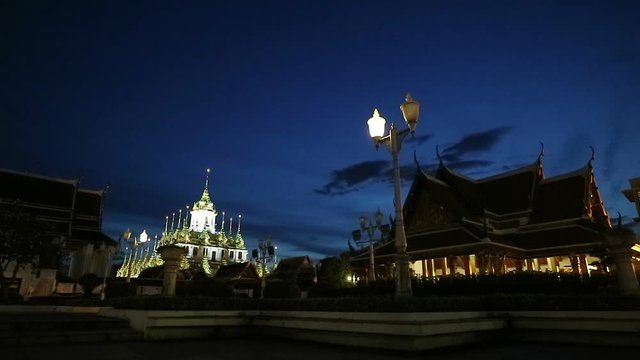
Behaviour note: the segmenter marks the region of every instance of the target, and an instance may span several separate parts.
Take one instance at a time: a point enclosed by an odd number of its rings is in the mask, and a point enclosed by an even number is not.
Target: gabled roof
[[[309,256],[300,256],[298,257],[294,257],[280,260],[278,264],[276,270],[275,268],[274,273],[285,273],[296,272],[302,267],[307,266],[311,266],[311,262]]]
[[[530,206],[534,182],[539,181],[541,163],[537,161],[532,164],[521,167],[505,173],[478,180],[474,180],[453,171],[441,163],[434,177],[451,187],[451,192],[457,196],[465,206],[470,213],[481,213],[488,211],[497,214],[505,214],[526,211]]]
[[[76,216],[83,216],[100,217],[102,209],[102,200],[104,191],[95,191],[80,189],[77,194],[75,212],[76,210]]]
[[[237,263],[225,265],[221,266],[217,271],[213,277],[218,278],[224,280],[237,280],[242,278],[247,279],[261,279],[257,272],[253,263],[249,262],[243,263]]]

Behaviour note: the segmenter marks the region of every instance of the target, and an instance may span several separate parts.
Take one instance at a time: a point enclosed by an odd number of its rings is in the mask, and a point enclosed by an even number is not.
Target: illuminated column
[[[556,266],[556,262],[554,257],[548,257],[547,260],[547,265],[548,271],[553,272],[557,272]]]
[[[487,267],[487,272],[490,274],[495,274],[494,267],[494,256],[492,255],[488,255],[486,259],[487,263],[486,265]]]
[[[468,276],[472,275],[471,264],[471,259],[470,255],[466,255],[462,257],[464,268],[464,272],[465,276]]]
[[[527,270],[528,271],[533,271],[533,263],[532,259],[528,258],[526,259],[525,259]]]
[[[447,259],[448,258],[444,257],[442,259],[442,265],[441,269],[442,273],[442,277],[443,276],[449,275],[448,274],[447,268],[448,269]]]
[[[533,261],[533,267],[534,271],[540,271],[540,266],[538,258],[534,258]]]
[[[426,261],[424,258],[422,261],[421,259],[422,276],[426,278],[427,277],[429,276],[427,272]]]
[[[477,265],[476,262],[476,258],[475,254],[471,254],[470,256],[469,254],[469,267],[472,275],[474,275],[478,273]]]
[[[427,259],[426,261],[427,267],[427,271],[428,277],[435,277],[434,268],[434,260],[432,259]]]
[[[579,259],[580,273],[584,275],[590,275],[590,270],[589,272],[588,265],[586,260],[586,256],[585,254],[581,254],[580,256],[579,254]]]

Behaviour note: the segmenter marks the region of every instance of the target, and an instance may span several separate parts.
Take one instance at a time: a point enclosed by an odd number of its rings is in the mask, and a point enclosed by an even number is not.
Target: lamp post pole
[[[258,248],[252,251],[252,255],[256,263],[260,263],[262,267],[261,279],[261,283],[260,298],[263,298],[263,293],[266,286],[267,263],[273,259],[275,263],[277,246],[273,246],[270,239],[262,239],[258,241]]]
[[[370,134],[377,148],[382,144],[386,144],[392,156],[394,180],[394,199],[396,216],[395,219],[395,244],[396,252],[395,256],[396,272],[396,297],[401,297],[412,296],[409,262],[409,256],[406,251],[407,247],[407,241],[404,227],[401,190],[400,183],[400,170],[398,158],[401,148],[401,144],[404,139],[409,133],[413,134],[417,125],[419,113],[419,103],[411,98],[410,94],[407,94],[405,101],[400,107],[408,128],[400,131],[392,124],[388,135],[384,136],[386,120],[381,117],[377,109],[375,109],[372,117],[367,121],[369,128]]]
[[[105,242],[103,239],[102,245],[103,249],[105,252],[105,256],[104,260],[105,262],[103,278],[101,291],[100,294],[100,300],[105,300],[105,292],[107,276],[109,275],[110,271],[110,263],[112,255],[112,251],[111,247],[107,247]]]
[[[375,224],[369,220],[369,224],[367,225],[368,218],[363,215],[359,218],[360,222],[360,231],[356,230],[353,234],[355,242],[358,244],[368,243],[369,251],[369,269],[367,279],[369,283],[375,282],[376,278],[375,269],[374,240],[376,231],[380,231],[381,235],[380,240],[384,240],[386,234],[388,234],[388,225],[382,225],[383,215],[379,209],[374,213]],[[368,240],[363,240],[362,238],[364,232],[368,235]]]
[[[135,258],[137,247],[140,243],[145,243],[148,239],[148,235],[144,229],[143,231],[140,235],[139,241],[135,236],[132,245],[133,261],[132,261],[130,256],[130,259],[127,274],[126,282],[129,283],[131,282],[131,278],[133,269],[133,263],[135,260]],[[129,235],[130,237],[130,233],[129,231]]]

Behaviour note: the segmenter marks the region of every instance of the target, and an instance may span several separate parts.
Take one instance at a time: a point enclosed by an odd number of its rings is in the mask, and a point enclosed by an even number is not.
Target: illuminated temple
[[[585,275],[594,272],[609,272],[609,265],[606,260],[607,236],[612,232],[612,224],[599,193],[592,164],[593,156],[586,165],[574,171],[547,178],[543,174],[542,151],[536,161],[526,166],[481,180],[470,179],[448,168],[442,160],[434,174],[426,174],[419,166],[404,206],[404,214],[408,253],[411,259],[411,269],[415,276],[433,277],[451,275],[502,274],[513,271],[568,272]],[[382,278],[392,276],[395,248],[393,238],[379,242],[374,248],[376,275]],[[352,257],[352,268],[362,275],[366,274],[369,255],[367,249],[362,249]],[[640,246],[633,246],[633,265],[639,270]]]
[[[142,277],[150,272],[144,270],[162,265],[162,260],[155,250],[160,246],[174,245],[185,248],[186,257],[181,267],[183,269],[201,270],[210,275],[215,273],[220,266],[235,263],[240,263],[248,261],[248,252],[241,234],[241,216],[239,215],[235,230],[233,226],[233,218],[229,218],[228,232],[225,232],[225,213],[222,211],[222,219],[218,228],[217,219],[218,214],[209,192],[209,169],[207,173],[204,189],[201,198],[192,205],[191,209],[188,205],[183,217],[182,209],[165,218],[165,228],[160,241],[150,242],[138,249],[134,248],[125,259],[117,276],[126,277],[130,271],[132,277],[137,277],[142,273]]]

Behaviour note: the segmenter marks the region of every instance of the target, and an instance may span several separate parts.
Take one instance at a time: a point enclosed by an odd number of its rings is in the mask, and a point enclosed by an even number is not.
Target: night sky
[[[638,214],[620,191],[628,186],[628,178],[640,176],[640,2],[636,1],[223,1],[15,1],[0,3],[0,167],[62,178],[82,177],[83,188],[110,187],[105,206],[104,231],[115,239],[126,228],[158,235],[164,228],[164,216],[200,198],[207,168],[211,168],[211,194],[218,211],[242,217],[243,234],[249,248],[268,235],[277,243],[282,256],[309,255],[315,260],[344,251],[361,214],[371,215],[379,207],[386,215],[393,213],[390,155],[384,148],[374,150],[365,123],[376,106],[384,117],[404,127],[399,107],[408,91],[423,105],[415,138],[405,143],[401,157],[404,197],[415,173],[413,151],[426,171],[436,166],[436,144],[450,167],[477,180],[535,161],[543,141],[545,176],[552,177],[585,166],[595,147],[594,167],[605,205],[613,217],[620,210],[626,223]]]

